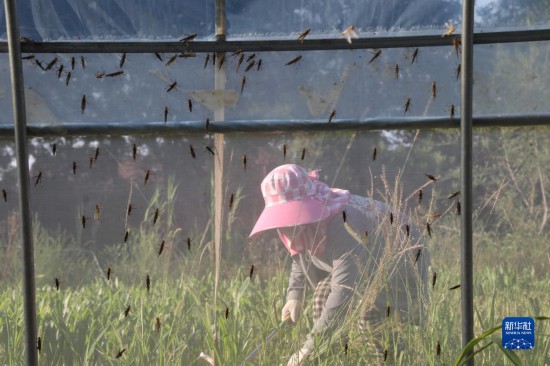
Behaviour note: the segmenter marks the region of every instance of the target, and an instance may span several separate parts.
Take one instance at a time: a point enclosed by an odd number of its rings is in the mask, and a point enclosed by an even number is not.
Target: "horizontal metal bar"
[[[274,120],[210,122],[207,130],[204,121],[171,122],[167,123],[157,122],[146,122],[134,123],[130,122],[116,123],[69,123],[58,125],[31,125],[27,127],[28,135],[34,137],[87,136],[156,135],[173,136],[180,135],[214,133],[274,133],[308,131],[313,132],[351,130],[393,130],[416,129],[445,128],[460,128],[460,118],[438,117],[400,117],[398,118],[371,118],[363,120],[333,120],[330,124],[325,120]],[[482,115],[473,117],[473,127],[520,127],[550,125],[550,114],[539,114],[535,115]],[[3,123],[0,127],[0,138],[13,138],[13,125]]]
[[[206,41],[181,42],[177,41],[73,41],[37,42],[29,41],[21,42],[21,49],[23,53],[152,53],[175,53],[192,52],[196,53],[219,52],[234,52],[238,50],[249,52],[287,51],[341,50],[352,49],[373,49],[384,48],[449,46],[454,38],[460,38],[460,32],[444,38],[441,34],[418,34],[419,32],[404,32],[394,36],[377,36],[354,39],[349,44],[344,38],[309,38],[301,42],[296,39],[276,39],[262,38],[246,40]],[[510,30],[474,33],[474,44],[484,44],[539,41],[550,41],[550,29]],[[8,49],[6,41],[0,41],[0,53],[7,53]]]

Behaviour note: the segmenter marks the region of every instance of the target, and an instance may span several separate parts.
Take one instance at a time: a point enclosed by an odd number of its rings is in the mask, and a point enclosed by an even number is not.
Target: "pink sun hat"
[[[264,178],[261,184],[261,189],[265,203],[265,207],[257,221],[249,237],[266,230],[284,227],[289,227],[321,221],[337,213],[350,197],[349,191],[335,188],[330,188],[324,183],[318,180],[317,171],[307,172],[303,167],[293,164],[285,164],[274,169]]]

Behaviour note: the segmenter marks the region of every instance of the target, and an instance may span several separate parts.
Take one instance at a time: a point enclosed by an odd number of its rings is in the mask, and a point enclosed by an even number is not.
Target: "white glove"
[[[299,366],[306,357],[311,353],[312,353],[312,349],[305,347],[303,347],[303,348],[292,356],[289,361],[287,365],[288,366]]]
[[[289,318],[293,323],[295,323],[299,320],[301,313],[302,306],[300,301],[298,300],[288,300],[287,302],[282,309],[282,320],[287,322]]]

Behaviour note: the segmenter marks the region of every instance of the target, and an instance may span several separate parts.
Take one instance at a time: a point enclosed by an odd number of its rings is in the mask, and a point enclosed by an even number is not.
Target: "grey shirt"
[[[320,281],[330,276],[330,292],[320,317],[315,323],[307,342],[309,347],[313,348],[312,334],[326,332],[339,323],[338,318],[345,315],[348,306],[354,295],[363,296],[363,288],[383,283],[370,309],[365,316],[370,320],[380,320],[384,315],[388,304],[405,319],[411,303],[426,301],[421,294],[427,287],[429,254],[423,243],[421,234],[415,225],[410,222],[407,216],[392,213],[386,205],[381,202],[353,195],[344,207],[346,222],[342,214],[334,216],[328,223],[326,250],[321,256],[312,256],[308,249],[293,256],[291,272],[287,294],[287,300],[293,299],[302,300],[307,282],[314,289]]]

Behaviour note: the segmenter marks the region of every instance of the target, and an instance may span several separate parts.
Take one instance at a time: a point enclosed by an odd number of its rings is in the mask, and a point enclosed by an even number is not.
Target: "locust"
[[[285,66],[291,65],[296,63],[300,61],[302,57],[301,55],[300,55],[296,57],[285,64]]]
[[[81,100],[81,114],[83,114],[86,108],[86,96],[87,95],[83,94]]]
[[[411,103],[411,98],[407,98],[407,99],[404,106],[404,115],[409,111]]]
[[[460,194],[460,190],[459,190],[457,191],[456,191],[452,193],[449,195],[448,199],[451,199],[459,195]]]
[[[198,34],[194,33],[192,34],[191,34],[182,38],[181,40],[180,38],[180,42],[190,42],[194,40],[197,36],[197,35]]]
[[[242,81],[241,79],[241,83],[240,94],[242,95],[244,88],[246,84],[246,76],[243,76]]]
[[[158,219],[159,215],[159,208],[156,208],[153,219],[153,225],[155,225]]]
[[[348,43],[351,44],[352,42],[352,38],[358,38],[358,35],[353,25],[351,25],[342,32],[341,31],[341,35],[345,37]]]
[[[144,178],[144,186],[146,185],[149,179],[150,175],[150,170],[147,170]]]
[[[376,50],[373,55],[373,56],[368,63],[369,64],[371,64],[373,62],[381,55],[382,51],[383,50]]]
[[[124,348],[116,354],[115,359],[120,359],[118,358],[122,357],[123,353],[127,350]]]
[[[121,70],[126,60],[126,55],[128,54],[124,53],[123,53],[120,60],[119,65],[119,67]]]
[[[35,182],[34,186],[37,186],[41,181],[42,177],[42,173],[40,170],[38,174],[35,178]]]
[[[63,64],[61,65],[60,66],[57,71],[57,75],[58,79],[60,78],[62,74],[64,69],[64,65]]]
[[[416,264],[417,263],[419,258],[420,258],[421,252],[422,252],[421,249],[418,249],[417,253],[416,254],[414,263]]]
[[[413,64],[417,59],[419,50],[420,49],[416,48],[412,55],[412,57],[411,64]]]
[[[120,76],[124,74],[124,70],[118,70],[118,71],[110,73],[105,75],[105,77],[115,77]]]
[[[242,53],[239,58],[238,63],[237,61],[236,71],[238,71],[240,67],[244,60],[244,55],[245,57],[244,53]]]
[[[245,71],[246,72],[250,71],[254,66],[255,64],[255,60],[251,60],[253,61],[249,63],[246,68]]]
[[[166,62],[165,66],[170,66],[178,57],[178,55],[176,54],[172,56],[171,56],[167,62]]]
[[[308,28],[306,29],[300,33],[299,37],[298,38],[298,39],[302,44],[303,42],[306,37],[311,31],[311,30],[312,29]]]
[[[162,253],[165,245],[165,241],[163,240],[160,245],[158,252],[158,256],[159,258]]]
[[[156,317],[155,330],[158,333],[156,334],[160,334],[161,326],[161,322],[159,317]]]
[[[47,71],[51,70],[56,63],[57,63],[58,59],[56,56],[53,60],[48,63],[45,69],[45,71]]]
[[[335,114],[336,114],[336,110],[334,109],[333,109],[330,114],[328,119],[328,123],[331,123],[333,118],[334,118]]]
[[[166,90],[166,92],[169,92],[172,91],[175,87],[176,89],[177,83],[175,80],[173,83],[169,84],[169,85]]]

